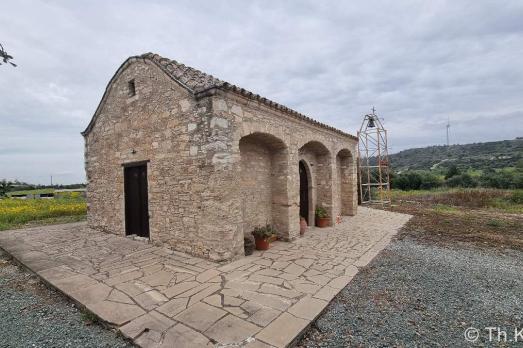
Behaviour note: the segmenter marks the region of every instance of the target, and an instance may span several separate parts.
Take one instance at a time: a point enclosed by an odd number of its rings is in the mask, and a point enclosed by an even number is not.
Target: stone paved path
[[[219,264],[148,244],[91,230],[81,223],[0,232],[0,246],[47,282],[91,311],[142,347],[212,347],[221,344],[239,342],[249,337],[256,338],[246,347],[284,347],[292,343],[301,332],[315,319],[337,293],[348,284],[352,277],[387,245],[391,238],[411,216],[360,207],[357,216],[344,218],[342,223],[332,228],[309,228],[305,236],[292,243],[275,242],[270,250],[252,255],[228,264]]]

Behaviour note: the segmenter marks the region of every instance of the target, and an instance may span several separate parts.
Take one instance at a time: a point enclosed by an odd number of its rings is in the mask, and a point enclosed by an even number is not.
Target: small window
[[[135,80],[133,79],[128,82],[128,96],[131,97],[135,96],[136,95]]]

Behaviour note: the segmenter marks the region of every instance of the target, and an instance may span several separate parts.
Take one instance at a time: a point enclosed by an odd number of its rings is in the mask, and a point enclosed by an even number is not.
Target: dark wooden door
[[[300,216],[304,218],[309,224],[309,196],[308,198],[309,190],[308,181],[306,169],[304,164],[301,160],[299,163],[300,187]]]
[[[136,235],[149,238],[149,215],[148,211],[147,164],[141,165],[124,167],[124,180],[125,202],[125,213],[126,235]]]

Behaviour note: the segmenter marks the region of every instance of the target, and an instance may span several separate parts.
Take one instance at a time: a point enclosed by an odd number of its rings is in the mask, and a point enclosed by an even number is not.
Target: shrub
[[[470,188],[475,187],[479,184],[478,183],[473,177],[468,174],[460,174],[452,177],[446,180],[445,184],[449,187],[457,187]]]
[[[460,172],[455,164],[452,164],[448,169],[448,170],[445,176],[445,180],[446,180],[460,174]]]
[[[274,228],[269,224],[265,225],[267,226],[261,227],[255,227],[252,233],[255,238],[261,238],[263,239],[268,238],[276,234],[276,232]]]
[[[327,218],[328,216],[328,214],[325,208],[321,207],[317,207],[315,211],[315,213],[316,217],[321,218]]]
[[[519,204],[523,204],[523,190],[517,190],[512,193],[511,200],[514,203]]]
[[[442,185],[442,180],[436,175],[430,172],[424,171],[407,171],[407,172],[394,176],[391,184],[392,188],[395,188],[403,190],[410,190],[431,189],[439,187]]]

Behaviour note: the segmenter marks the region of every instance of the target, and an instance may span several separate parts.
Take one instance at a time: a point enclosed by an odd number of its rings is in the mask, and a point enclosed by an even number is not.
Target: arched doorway
[[[299,165],[300,187],[300,217],[304,217],[309,225],[309,182],[307,170],[304,161],[299,161]]]

